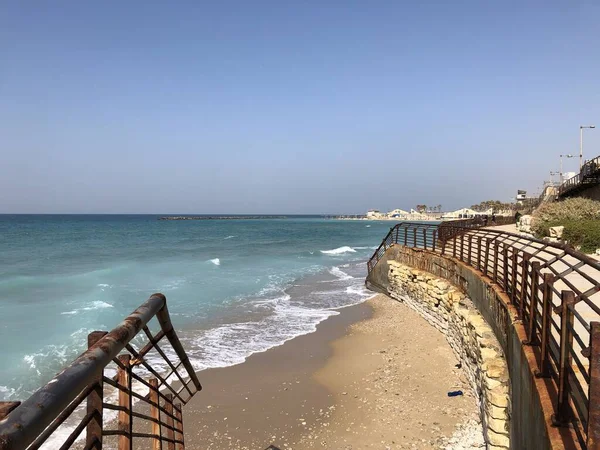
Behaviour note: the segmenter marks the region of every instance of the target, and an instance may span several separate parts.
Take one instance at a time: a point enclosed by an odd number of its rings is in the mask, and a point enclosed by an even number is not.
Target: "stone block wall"
[[[501,347],[492,329],[468,297],[458,288],[446,281],[422,270],[416,269],[397,261],[387,260],[387,289],[391,297],[403,302],[416,311],[432,325],[444,333],[451,347],[459,360],[472,388],[480,402],[480,412],[487,448],[492,450],[510,449],[510,403],[508,366]]]

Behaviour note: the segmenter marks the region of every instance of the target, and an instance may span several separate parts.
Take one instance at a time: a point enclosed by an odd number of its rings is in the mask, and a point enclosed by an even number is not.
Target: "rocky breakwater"
[[[391,297],[403,302],[416,311],[432,325],[444,334],[459,361],[480,404],[480,415],[487,448],[491,450],[506,449],[510,448],[509,431],[510,404],[508,367],[500,346],[491,329],[466,295],[445,280],[436,277],[426,272],[412,268],[396,261],[389,261],[389,283],[388,292]]]

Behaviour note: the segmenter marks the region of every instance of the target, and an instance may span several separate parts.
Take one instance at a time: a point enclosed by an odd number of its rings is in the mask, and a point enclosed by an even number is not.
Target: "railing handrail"
[[[585,176],[585,172],[588,168],[592,168],[592,164],[594,164],[594,170],[600,169],[600,155],[590,160],[585,163],[577,174],[561,183],[558,189],[558,194],[561,195],[575,188],[581,184]]]
[[[167,338],[180,360],[196,389],[201,391],[201,386],[196,374],[173,328],[164,295],[156,292],[116,327],[84,352],[46,384],[24,401],[4,419],[0,421],[0,449],[26,448],[30,444],[78,397],[81,392],[94,382],[97,377],[102,376],[103,371],[146,325],[156,315],[163,335]]]
[[[559,426],[571,425],[582,448],[596,449],[600,438],[600,304],[600,262],[566,244],[546,241],[509,232],[481,227],[447,223],[439,225],[438,230],[420,233],[434,227],[419,223],[400,223],[393,227],[368,263],[369,276],[390,245],[403,245],[456,259],[480,272],[506,293],[507,302],[515,308],[519,326],[524,326],[527,339],[524,343],[535,349],[538,374],[553,383],[557,393],[553,424]]]

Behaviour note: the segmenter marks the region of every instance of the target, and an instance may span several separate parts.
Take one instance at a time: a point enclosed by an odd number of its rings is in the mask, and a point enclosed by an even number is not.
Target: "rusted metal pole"
[[[499,243],[498,241],[494,241],[494,252],[493,273],[493,279],[494,283],[498,284],[498,276],[499,252]]]
[[[434,253],[436,249],[437,237],[437,229],[434,229],[433,232],[433,238],[432,251],[434,251]]]
[[[538,342],[536,328],[538,309],[538,298],[539,294],[538,290],[539,284],[539,279],[540,261],[534,261],[531,265],[531,296],[528,329],[528,339],[523,343],[530,345],[536,345]]]
[[[417,246],[417,227],[413,228],[413,247],[416,248]]]
[[[484,265],[484,269],[483,272],[485,276],[488,276],[488,266],[489,256],[490,244],[489,239],[486,238],[485,243]]]
[[[404,230],[405,230],[404,237],[404,245],[407,246],[408,246],[408,227],[405,227]]]
[[[508,247],[505,245],[503,245],[503,273],[504,283],[503,288],[506,293],[509,294],[508,275]]]
[[[425,228],[423,228],[423,235],[424,245],[424,249],[427,249],[427,229]]]
[[[464,233],[462,233],[460,239],[460,255],[459,259],[462,261],[464,261]]]
[[[572,356],[571,352],[573,341],[573,335],[572,331],[574,324],[574,318],[573,309],[575,302],[575,294],[571,291],[564,290],[561,296],[561,308],[560,345],[559,349],[560,355],[558,368],[559,372],[557,403],[556,413],[553,418],[554,425],[567,425],[570,421],[572,415],[569,403],[569,378],[572,361]]]
[[[170,416],[173,414],[173,394],[165,394],[165,401],[164,408],[168,414],[165,414],[166,418],[166,436],[168,440],[167,443],[167,450],[175,450],[175,446],[174,439],[175,434],[173,429],[174,425],[173,417]]]
[[[481,257],[482,247],[481,242],[482,244],[482,238],[479,236],[477,239],[477,269],[481,271],[482,271],[481,262]]]
[[[185,446],[183,422],[182,408],[182,404],[174,404],[175,411],[175,415],[178,421],[177,420],[176,428],[178,431],[179,436],[176,438],[182,442],[177,443],[176,450],[185,450]]]
[[[152,450],[162,450],[162,437],[160,421],[160,411],[157,405],[159,404],[158,383],[158,378],[152,378],[148,380],[151,387],[149,391],[149,399],[151,403],[150,406],[150,416],[158,421],[158,423],[154,421],[151,422],[151,434],[158,437],[152,438]]]
[[[395,243],[398,243],[398,240],[399,228],[400,227],[396,226],[396,232]]]
[[[510,296],[512,304],[517,304],[517,288],[518,266],[518,254],[516,250],[517,249],[513,249],[511,255],[511,291]]]
[[[118,366],[117,381],[120,386],[126,390],[126,391],[119,389],[119,406],[126,409],[124,410],[120,410],[118,414],[118,430],[125,434],[119,435],[118,444],[118,450],[131,450],[132,446],[132,439],[131,435],[132,431],[131,400],[131,386],[130,365],[131,355],[127,354],[118,357],[119,361],[123,364],[124,368]]]
[[[453,257],[456,258],[457,244],[456,237],[455,235],[452,239],[453,243]]]
[[[86,447],[98,450],[102,449],[103,408],[103,371],[101,371],[93,377],[90,384],[94,384],[94,388],[87,397],[87,414],[93,414],[93,418],[86,427]],[[109,333],[102,331],[94,331],[88,335],[88,349],[95,345],[101,339]]]
[[[587,450],[600,450],[600,322],[591,322],[590,327],[589,362],[590,360],[589,370],[590,380],[588,388],[588,400],[587,445]]]
[[[526,253],[522,253],[521,270],[521,283],[519,299],[519,313],[521,318],[524,319],[524,315],[526,303],[527,291],[527,281],[529,260],[530,256]]]
[[[549,351],[549,342],[551,331],[552,297],[552,292],[554,281],[554,275],[546,273],[543,276],[542,322],[541,338],[540,367],[535,376],[546,378],[551,376],[550,370]]]
[[[472,257],[472,237],[469,233],[468,237],[468,241],[467,252],[468,253],[467,258],[467,264],[470,265],[471,265]]]

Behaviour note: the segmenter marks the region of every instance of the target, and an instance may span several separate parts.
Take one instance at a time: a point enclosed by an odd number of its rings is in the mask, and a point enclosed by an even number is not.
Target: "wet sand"
[[[459,370],[455,367],[456,361],[444,337],[409,308],[383,295],[379,295],[363,304],[342,309],[339,314],[321,323],[315,333],[298,337],[266,352],[253,355],[245,363],[232,367],[206,370],[198,373],[204,389],[184,408],[186,449],[265,449],[271,446],[282,449],[438,448],[449,445],[451,449],[468,448],[478,445],[477,405]],[[464,396],[448,397],[446,392],[461,389]],[[448,440],[457,429],[460,435]]]

